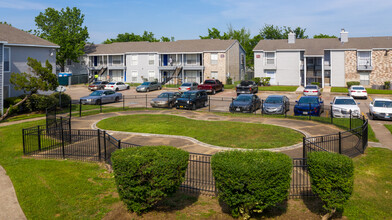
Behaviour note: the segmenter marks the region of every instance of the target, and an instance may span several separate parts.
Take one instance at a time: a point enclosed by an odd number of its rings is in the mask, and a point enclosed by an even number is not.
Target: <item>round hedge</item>
[[[111,159],[112,161],[115,179],[120,197],[127,206],[129,210],[139,214],[148,210],[165,197],[175,192],[184,180],[189,158],[189,153],[183,150],[168,146],[144,146],[142,147],[129,148],[115,151],[112,155]]]
[[[212,156],[212,168],[220,198],[229,206],[234,217],[241,215],[245,218],[249,218],[253,212],[261,212],[269,206],[273,206],[283,201],[287,198],[289,191],[291,178],[292,162],[290,158],[284,154],[265,151],[239,151],[235,150],[233,151],[220,152]]]

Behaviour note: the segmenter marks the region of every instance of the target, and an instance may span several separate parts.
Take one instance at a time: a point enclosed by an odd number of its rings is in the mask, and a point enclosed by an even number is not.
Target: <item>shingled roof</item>
[[[209,51],[225,51],[232,45],[237,41],[235,40],[230,40],[208,39],[199,39],[197,40],[180,40],[172,42],[123,42],[108,44],[96,44],[86,45],[85,52],[89,55],[111,54],[130,53],[154,52],[161,53],[199,53]]]
[[[55,44],[41,38],[18,29],[10,26],[7,24],[0,24],[0,41],[3,41],[8,43],[9,44],[20,44],[27,45],[42,46],[57,47],[59,46]]]
[[[383,49],[392,49],[392,37],[389,36],[385,37],[355,37],[349,38],[348,42],[342,44],[338,38],[331,38],[309,39],[296,39],[294,44],[289,44],[287,39],[275,40],[262,40],[258,43],[254,49],[254,51],[266,51],[289,50],[301,50],[305,51],[304,55],[324,55],[324,50],[350,50]]]

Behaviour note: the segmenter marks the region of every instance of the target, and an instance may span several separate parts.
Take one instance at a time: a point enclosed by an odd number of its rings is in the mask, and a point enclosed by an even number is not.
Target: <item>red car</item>
[[[199,85],[198,85],[197,89],[200,90],[204,90],[213,94],[216,94],[217,91],[222,91],[224,90],[224,86],[223,83],[218,80],[214,79],[206,79],[203,84]]]

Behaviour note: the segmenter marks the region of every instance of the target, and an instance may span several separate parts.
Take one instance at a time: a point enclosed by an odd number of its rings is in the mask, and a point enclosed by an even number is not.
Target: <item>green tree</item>
[[[321,34],[315,35],[314,34],[313,38],[338,38],[334,35],[330,35],[324,34],[319,33]]]
[[[81,10],[75,7],[71,9],[68,6],[66,9],[62,9],[59,11],[53,8],[47,8],[45,12],[41,12],[35,19],[36,25],[38,29],[34,31],[34,34],[51,42],[59,45],[61,47],[57,50],[56,57],[56,62],[61,67],[61,71],[64,71],[65,62],[69,59],[75,62],[79,62],[78,58],[84,54],[85,43],[89,36],[86,26],[83,26],[84,16],[81,12]]]
[[[272,25],[265,24],[265,25],[260,31],[260,35],[262,38],[263,39],[286,39],[288,38],[288,34],[291,32],[295,33],[297,39],[305,39],[309,37],[306,34],[305,36],[306,28],[304,29],[300,27],[293,28],[285,26],[281,27]]]
[[[143,35],[138,35],[133,33],[129,33],[127,32],[123,34],[118,34],[116,38],[108,39],[103,42],[105,44],[110,44],[116,42],[136,42],[140,41],[157,42],[161,41],[163,42],[174,41],[174,37],[169,38],[167,37],[162,36],[161,39],[159,39],[155,38],[153,33],[152,32],[144,31]]]
[[[12,26],[9,22],[8,24],[5,20],[4,22],[0,21],[0,24],[6,24],[10,26]]]
[[[27,65],[31,68],[31,73],[25,73],[27,72],[19,73],[11,73],[10,83],[14,85],[15,90],[23,90],[26,95],[22,100],[13,106],[10,106],[7,110],[5,114],[1,116],[0,121],[6,118],[10,112],[10,110],[20,105],[26,101],[30,97],[38,92],[38,90],[43,91],[50,91],[55,90],[58,85],[58,81],[56,75],[52,73],[53,68],[47,59],[46,61],[45,68],[40,62],[35,59],[28,57],[27,61]]]

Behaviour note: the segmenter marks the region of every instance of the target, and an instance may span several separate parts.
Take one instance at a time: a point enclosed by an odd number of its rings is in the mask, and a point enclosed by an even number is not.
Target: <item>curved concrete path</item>
[[[1,165],[0,168],[0,220],[17,219],[17,220],[22,219],[26,219],[26,218],[18,202],[14,188],[12,182]]]

